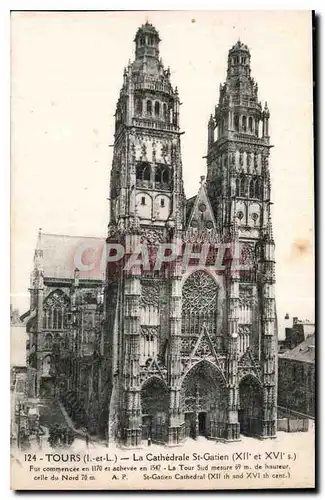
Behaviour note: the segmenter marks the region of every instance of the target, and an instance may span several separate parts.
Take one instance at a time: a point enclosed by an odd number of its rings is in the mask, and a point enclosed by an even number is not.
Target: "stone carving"
[[[195,357],[199,357],[201,358],[205,357],[210,356],[212,355],[211,348],[211,346],[206,336],[203,336],[195,352]]]
[[[250,335],[251,331],[251,325],[239,325],[238,328],[238,334],[241,335]]]
[[[183,337],[181,340],[181,356],[189,356],[190,354],[193,350],[197,341],[197,337]]]
[[[168,145],[166,144],[164,144],[161,149],[161,155],[164,159],[168,154]]]
[[[240,263],[243,265],[249,265],[254,263],[254,246],[255,245],[246,243],[242,246],[240,254]]]
[[[251,350],[249,346],[242,356],[239,360],[238,365],[239,372],[241,377],[251,374],[253,374],[259,381],[260,379],[261,369],[259,365],[258,364],[257,360],[255,360]]]
[[[146,228],[141,229],[141,243],[147,242],[145,243],[152,244],[161,243],[165,240],[163,240],[163,235],[162,230]]]
[[[142,282],[141,292],[142,290],[141,299],[141,307],[152,306],[158,307],[159,303],[159,283],[156,281],[145,281],[147,282]]]
[[[92,291],[86,290],[80,290],[80,291],[78,294],[81,303],[84,304],[97,304],[97,297],[98,291],[96,290],[90,290]]]
[[[144,337],[151,336],[149,337],[154,336],[158,337],[160,329],[160,327],[158,326],[152,326],[142,325],[141,328],[141,335],[146,336]]]
[[[252,285],[240,284],[239,289],[239,305],[242,306],[251,307],[253,304],[254,299],[253,292],[253,287]]]
[[[57,309],[65,308],[69,306],[69,299],[64,293],[59,290],[53,292],[45,299],[44,304],[44,308],[59,308]]]

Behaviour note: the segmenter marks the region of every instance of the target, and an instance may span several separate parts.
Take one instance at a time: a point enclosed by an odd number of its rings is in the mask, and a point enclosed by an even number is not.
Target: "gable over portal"
[[[192,207],[188,214],[188,218],[186,222],[186,230],[193,232],[202,233],[200,232],[208,233],[215,232],[217,228],[215,219],[211,205],[209,200],[204,182],[204,178],[202,175],[201,180],[201,184],[197,195],[194,200],[192,198],[191,201]]]

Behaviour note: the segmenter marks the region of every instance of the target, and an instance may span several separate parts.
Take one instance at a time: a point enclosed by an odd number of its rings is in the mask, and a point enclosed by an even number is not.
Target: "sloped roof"
[[[202,176],[199,190],[197,196],[190,198],[187,202],[187,211],[186,224],[187,228],[192,225],[200,230],[212,229],[216,229],[216,224],[214,215],[209,198],[207,193],[206,188],[204,181],[204,177]]]
[[[315,363],[315,334],[313,334],[293,349],[289,350],[284,353],[279,355],[279,358],[298,361],[311,363]]]
[[[40,266],[43,271],[44,278],[73,278],[75,269],[78,268],[80,273],[79,276],[82,279],[103,279],[105,268],[102,258],[105,242],[105,238],[93,237],[87,237],[39,233],[37,248],[42,251],[42,256],[40,259]]]
[[[186,224],[188,223],[190,216],[192,212],[193,207],[197,197],[197,195],[194,196],[186,200]]]

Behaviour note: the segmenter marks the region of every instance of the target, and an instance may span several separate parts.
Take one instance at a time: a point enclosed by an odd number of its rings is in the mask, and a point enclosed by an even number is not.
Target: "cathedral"
[[[127,447],[137,447],[148,440],[173,446],[200,435],[212,440],[237,441],[242,433],[262,439],[276,437],[277,353],[277,327],[274,289],[275,277],[274,243],[270,208],[271,204],[269,114],[266,102],[263,108],[259,100],[257,84],[251,75],[251,56],[248,47],[239,40],[229,51],[225,83],[220,86],[219,99],[207,123],[207,175],[201,179],[197,195],[187,200],[184,192],[181,148],[180,99],[177,87],[172,86],[169,69],[165,69],[159,54],[160,37],[157,30],[148,22],[138,29],[135,38],[135,59],[124,69],[123,82],[116,107],[114,148],[110,185],[111,211],[106,245],[119,245],[125,251],[118,263],[109,258],[103,278],[99,272],[88,278],[62,263],[61,241],[50,235],[40,236],[31,283],[31,308],[28,321],[30,336],[34,338],[35,350],[30,352],[34,376],[32,383],[34,396],[39,397],[42,387],[47,395],[59,397],[74,419],[87,420],[87,428],[92,432],[105,435],[110,443],[118,443]],[[181,251],[173,261],[160,251],[176,242]],[[131,266],[126,264],[131,257],[145,252],[149,255],[148,262],[137,260]],[[65,236],[66,256],[72,240]],[[161,266],[156,265],[159,254],[163,262]],[[43,356],[48,360],[44,367]]]
[[[269,132],[269,109],[258,101],[258,85],[251,76],[249,48],[239,41],[229,50],[226,80],[220,87],[219,101],[208,122],[207,178],[202,178],[197,196],[187,200],[184,193],[179,121],[180,101],[178,90],[170,83],[170,71],[165,69],[159,55],[160,35],[151,24],[147,23],[138,29],[135,38],[135,60],[124,70],[123,83],[116,109],[114,153],[111,174],[111,212],[108,241],[118,241],[130,254],[144,244],[152,256],[162,243],[177,241],[192,245],[193,252],[199,252],[203,245],[209,243],[209,254],[205,266],[184,267],[184,258],[170,266],[134,266],[130,269],[107,264],[105,299],[106,358],[111,360],[109,390],[109,435],[112,440],[120,439],[126,446],[139,446],[147,438],[172,445],[181,443],[185,438],[203,435],[211,439],[238,440],[243,433],[265,438],[274,437],[276,432],[276,320],[274,286],[274,244],[270,211]],[[240,266],[234,266],[235,255],[227,255],[223,266],[215,266],[212,250],[230,242],[238,248]]]

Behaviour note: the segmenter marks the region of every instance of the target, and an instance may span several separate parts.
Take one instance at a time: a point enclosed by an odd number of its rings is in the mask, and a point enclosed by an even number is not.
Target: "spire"
[[[267,101],[265,101],[264,110],[263,109],[265,118],[269,118],[270,117],[270,113],[267,103]]]
[[[272,221],[271,217],[271,213],[269,213],[268,218],[268,220],[267,224],[265,237],[266,241],[267,241],[274,244],[273,229]]]
[[[235,214],[233,217],[233,219],[231,227],[231,236],[233,241],[238,239],[239,236],[238,225],[237,215]]]
[[[32,272],[30,281],[31,285],[31,288],[39,289],[43,287],[43,260],[42,237],[42,228],[39,228],[36,247],[34,254],[34,268]]]
[[[43,255],[42,244],[42,228],[39,228],[38,234],[36,247],[34,255],[34,264],[36,269],[40,269]]]

